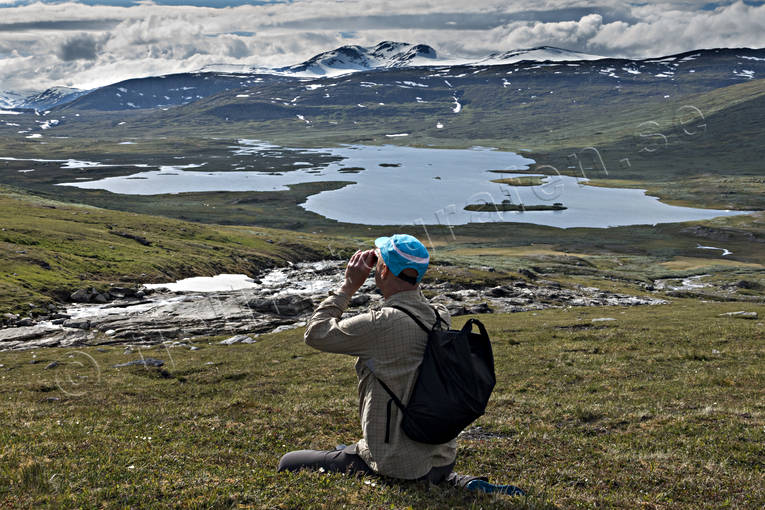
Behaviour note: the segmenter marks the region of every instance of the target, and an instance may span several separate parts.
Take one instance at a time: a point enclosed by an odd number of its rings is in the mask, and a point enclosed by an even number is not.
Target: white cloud
[[[567,48],[579,48],[586,44],[591,39],[596,36],[603,26],[601,14],[590,14],[577,21],[568,21],[548,23],[521,24],[517,23],[506,27],[507,32],[500,42],[507,47],[524,47],[546,45],[559,46]]]
[[[690,13],[680,10],[669,10],[658,16],[644,9],[646,21],[630,25],[619,23],[604,25],[597,35],[589,41],[590,48],[599,49],[607,49],[632,55],[643,55],[673,53],[702,48],[731,47],[765,47],[765,6],[751,6],[739,1],[730,5],[718,8],[713,11]]]
[[[156,5],[149,3],[131,7],[91,6],[75,3],[36,3],[0,9],[0,90],[19,90],[57,85],[93,87],[132,77],[192,70],[214,63],[246,64],[256,66],[279,66],[297,63],[315,54],[345,44],[371,45],[386,39],[431,44],[441,53],[470,56],[542,45],[550,45],[609,56],[651,57],[706,47],[765,46],[765,7],[730,1],[713,10],[702,10],[700,3],[683,0],[669,0],[630,6],[614,0],[603,0],[596,6],[581,0],[544,0],[534,3],[532,12],[522,0],[480,0],[465,4],[464,0],[418,0],[404,1],[356,0],[337,2],[327,0],[297,0],[288,4],[247,5],[225,8]]]

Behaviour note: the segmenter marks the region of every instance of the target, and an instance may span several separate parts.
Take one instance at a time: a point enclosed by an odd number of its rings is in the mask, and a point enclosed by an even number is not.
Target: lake
[[[334,220],[367,225],[400,225],[423,224],[459,225],[474,222],[524,222],[563,228],[580,227],[604,227],[691,221],[745,213],[738,211],[717,210],[670,206],[638,189],[624,189],[587,186],[582,179],[565,176],[546,177],[543,186],[514,186],[492,183],[492,179],[530,174],[494,173],[489,170],[524,170],[535,161],[518,154],[479,147],[461,150],[405,147],[389,145],[381,146],[352,145],[325,149],[293,149],[303,154],[329,154],[343,159],[313,168],[306,162],[288,172],[229,171],[211,172],[198,165],[163,166],[156,170],[98,180],[60,183],[86,189],[102,189],[121,194],[150,195],[168,193],[226,191],[263,191],[286,190],[288,185],[308,182],[345,181],[353,183],[339,189],[310,195],[301,207]],[[568,209],[559,211],[506,211],[476,212],[463,210],[465,205],[476,203],[499,203],[504,200],[529,205],[562,202]],[[238,146],[232,148],[232,155],[252,157],[255,164],[260,153],[273,149],[273,145],[254,140],[240,140]]]

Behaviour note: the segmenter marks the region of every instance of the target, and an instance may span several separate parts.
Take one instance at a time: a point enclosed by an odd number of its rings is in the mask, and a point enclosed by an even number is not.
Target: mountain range
[[[369,51],[346,49],[321,54],[301,64],[269,73],[262,70],[250,73],[197,72],[129,80],[81,94],[67,95],[56,106],[98,111],[149,110],[185,105],[213,97],[243,106],[227,117],[253,114],[254,118],[293,117],[299,107],[329,107],[333,105],[398,102],[387,89],[416,90],[406,101],[434,101],[437,97],[452,103],[464,94],[466,86],[478,86],[483,83],[497,83],[502,89],[513,88],[513,84],[533,78],[538,85],[544,82],[548,92],[563,87],[558,93],[567,93],[565,87],[576,89],[598,83],[626,97],[634,88],[650,89],[667,96],[704,91],[754,79],[765,74],[765,50],[735,49],[703,50],[642,60],[607,58],[598,59],[552,48],[544,48],[493,55],[474,63],[448,65],[442,64],[423,66],[418,64],[434,53],[426,46],[385,47],[382,43]],[[545,60],[528,60],[532,56]]]
[[[133,79],[92,90],[83,90],[67,87],[53,87],[40,92],[31,93],[0,91],[0,109],[31,109],[43,111],[68,103],[86,94],[103,95],[97,91],[109,93],[116,88],[116,97],[122,97],[121,89],[141,89],[131,99],[127,98],[108,110],[165,107],[188,103],[219,92],[263,82],[277,76],[307,78],[334,77],[356,72],[409,67],[471,65],[503,65],[523,61],[563,61],[596,60],[604,57],[547,46],[496,53],[477,59],[461,59],[450,57],[439,57],[435,49],[425,44],[413,44],[389,41],[384,41],[372,47],[349,45],[318,54],[300,64],[274,68],[268,68],[223,64],[206,66],[197,72]],[[155,85],[159,79],[163,80],[160,85]]]

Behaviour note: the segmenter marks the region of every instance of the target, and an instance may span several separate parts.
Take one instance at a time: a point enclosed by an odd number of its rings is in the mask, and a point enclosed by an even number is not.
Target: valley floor
[[[765,441],[765,383],[763,377],[764,305],[674,299],[671,304],[633,307],[592,307],[481,316],[494,343],[498,382],[487,412],[460,439],[456,470],[518,485],[529,491],[528,499],[476,496],[453,489],[379,479],[313,473],[275,474],[278,457],[293,448],[330,448],[359,438],[353,359],[316,352],[302,343],[302,328],[259,337],[254,345],[217,345],[220,337],[195,339],[190,347],[99,347],[0,352],[0,506],[20,508],[130,507],[135,508],[571,508],[575,507],[676,509],[761,508],[765,503],[762,446]],[[127,361],[161,359],[162,367],[114,367]],[[758,313],[759,319],[743,319],[720,314],[742,310]]]

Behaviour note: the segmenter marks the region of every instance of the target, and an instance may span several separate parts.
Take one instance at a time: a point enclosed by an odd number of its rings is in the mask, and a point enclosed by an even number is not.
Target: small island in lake
[[[495,179],[490,181],[493,182],[503,184],[507,184],[513,186],[540,186],[544,184],[545,176],[523,176],[521,177],[515,177]]]
[[[505,200],[500,203],[486,203],[470,204],[465,206],[464,209],[468,211],[481,212],[504,211],[521,211],[519,212],[532,211],[563,210],[568,208],[561,203],[557,202],[550,205],[539,204],[535,205],[513,204],[509,200]]]

